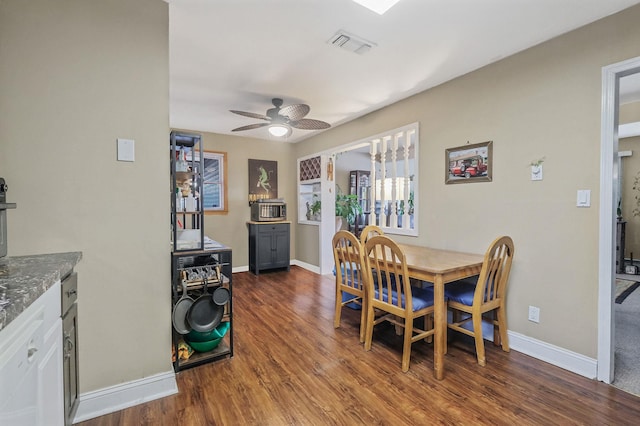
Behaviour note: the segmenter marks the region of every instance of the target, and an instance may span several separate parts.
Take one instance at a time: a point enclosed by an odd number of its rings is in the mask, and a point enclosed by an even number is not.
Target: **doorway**
[[[620,95],[620,80],[624,77],[640,73],[640,56],[602,68],[602,96],[601,161],[599,231],[600,242],[599,247],[598,346],[597,379],[611,384],[615,376],[615,312],[614,299],[616,236],[616,219],[617,201],[619,197],[618,185],[619,181],[618,170],[618,126]]]
[[[332,159],[334,172],[332,184],[328,189],[330,200],[331,208],[325,211],[323,210],[321,220],[324,226],[323,231],[319,234],[321,258],[326,259],[332,268],[327,267],[323,268],[323,273],[331,273],[333,266],[333,256],[331,240],[336,231],[337,223],[335,217],[335,198],[338,193],[349,194],[349,173],[352,168],[359,169],[368,170],[370,163],[369,145],[365,143],[358,143],[339,146],[325,154]]]
[[[618,155],[619,161],[618,178],[620,218],[617,223],[617,248],[618,252],[616,270],[616,298],[613,312],[615,333],[614,338],[614,374],[612,384],[618,388],[636,395],[640,395],[640,322],[637,315],[640,310],[640,291],[636,291],[640,285],[639,262],[635,258],[640,251],[640,222],[637,216],[637,191],[640,167],[640,131],[633,128],[640,125],[640,72],[622,77],[619,84]]]

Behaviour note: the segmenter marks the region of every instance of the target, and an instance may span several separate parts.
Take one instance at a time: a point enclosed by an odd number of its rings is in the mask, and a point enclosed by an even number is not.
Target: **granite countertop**
[[[82,252],[59,253],[0,258],[0,331],[5,327],[53,285],[71,272],[82,257]]]

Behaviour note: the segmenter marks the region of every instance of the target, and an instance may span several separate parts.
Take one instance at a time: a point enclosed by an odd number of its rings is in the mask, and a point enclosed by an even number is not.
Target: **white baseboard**
[[[294,265],[299,266],[305,269],[315,273],[320,274],[320,267],[297,260],[293,259],[295,260],[291,260],[291,265]]]
[[[236,267],[232,268],[232,273],[246,272],[249,271],[249,266],[247,265],[243,265],[245,266]]]
[[[509,345],[511,349],[525,354],[572,372],[591,379],[595,379],[597,375],[597,360],[539,340],[515,332],[509,331]]]
[[[80,422],[114,412],[143,403],[178,393],[177,384],[174,371],[169,371],[137,380],[82,394],[79,397],[79,405],[73,423]]]

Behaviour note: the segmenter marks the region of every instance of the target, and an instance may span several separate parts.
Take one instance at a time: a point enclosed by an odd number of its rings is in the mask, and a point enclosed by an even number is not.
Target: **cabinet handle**
[[[28,348],[28,352],[27,353],[29,361],[35,354],[38,350],[38,348],[36,347],[32,347]]]
[[[70,358],[71,356],[71,352],[74,348],[74,343],[69,332],[65,332],[64,335],[65,342],[64,353],[64,358],[65,360]]]
[[[70,297],[73,295],[77,294],[77,290],[75,289],[71,289],[67,291],[67,296]]]

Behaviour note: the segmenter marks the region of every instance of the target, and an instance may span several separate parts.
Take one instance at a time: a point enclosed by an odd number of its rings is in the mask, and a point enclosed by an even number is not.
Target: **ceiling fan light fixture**
[[[291,133],[291,128],[285,124],[277,123],[278,124],[273,124],[268,127],[268,130],[271,135],[275,137],[286,137],[290,135]]]
[[[305,104],[293,104],[282,107],[283,100],[279,98],[273,98],[272,101],[274,107],[267,110],[266,115],[243,111],[235,110],[230,110],[232,113],[252,118],[264,120],[267,122],[256,123],[239,127],[231,130],[233,132],[251,130],[267,127],[269,134],[276,138],[285,138],[291,136],[293,128],[305,130],[320,130],[327,129],[331,127],[329,123],[319,120],[304,118],[310,110],[309,106]]]

